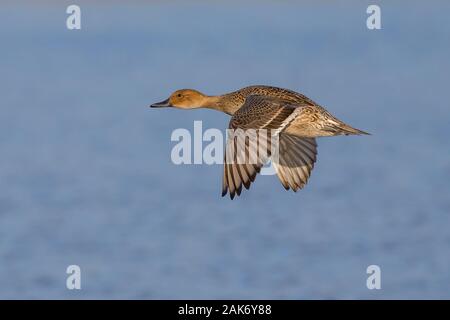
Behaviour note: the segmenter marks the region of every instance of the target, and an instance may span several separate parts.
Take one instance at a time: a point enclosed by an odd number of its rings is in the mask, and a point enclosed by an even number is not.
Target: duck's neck
[[[241,107],[244,101],[240,101],[241,99],[234,98],[234,93],[230,93],[225,95],[213,96],[206,96],[203,103],[203,107],[206,108],[212,109],[226,113],[232,115]]]

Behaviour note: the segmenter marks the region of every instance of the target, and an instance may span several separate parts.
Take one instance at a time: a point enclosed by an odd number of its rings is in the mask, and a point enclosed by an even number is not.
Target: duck
[[[242,194],[243,187],[249,190],[257,175],[270,160],[282,185],[287,190],[297,191],[304,188],[308,181],[317,159],[317,145],[316,138],[344,135],[369,135],[369,133],[355,128],[338,119],[317,103],[303,94],[287,89],[272,86],[260,85],[254,85],[221,95],[210,96],[193,89],[186,89],[176,90],[166,100],[151,104],[151,108],[167,108],[190,109],[204,108],[211,109],[225,113],[231,116],[227,132],[227,139],[224,155],[222,186],[222,197],[228,193],[231,199]],[[245,136],[251,131],[252,135]]]

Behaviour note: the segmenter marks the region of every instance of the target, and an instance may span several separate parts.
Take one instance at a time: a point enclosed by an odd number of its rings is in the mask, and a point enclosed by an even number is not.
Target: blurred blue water
[[[450,43],[449,3],[437,1],[429,4],[376,1],[382,6],[382,31],[368,31],[365,25],[367,1],[356,1],[347,4],[275,2],[164,3],[119,5],[82,2],[82,31],[68,31],[65,27],[67,1],[42,4],[2,4],[0,12],[0,298],[376,298],[450,298],[450,163],[448,148],[450,106],[448,100]],[[275,176],[258,177],[251,190],[235,201],[220,197],[222,166],[175,166],[170,160],[172,129],[193,127],[193,120],[203,120],[204,128],[227,128],[228,116],[209,110],[151,110],[145,106],[166,98],[172,90],[191,86],[209,94],[225,93],[250,84],[276,85],[303,92],[355,127],[372,132],[372,136],[319,139],[319,160],[307,187],[297,194],[285,192]],[[82,268],[82,291],[68,291],[65,287],[67,265],[76,264]],[[366,289],[366,268],[373,263],[382,268],[382,291]]]

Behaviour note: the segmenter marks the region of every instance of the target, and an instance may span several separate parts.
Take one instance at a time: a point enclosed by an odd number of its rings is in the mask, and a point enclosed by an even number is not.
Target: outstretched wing
[[[286,128],[296,116],[298,109],[289,102],[278,98],[256,95],[252,95],[247,98],[244,104],[232,117],[230,121],[224,161],[224,166],[222,196],[229,192],[232,200],[236,194],[240,195],[243,186],[248,189],[261,169],[271,156],[272,142],[271,138],[276,136]]]
[[[279,139],[279,152],[278,161],[273,161],[273,165],[282,184],[286,190],[292,189],[295,192],[305,186],[313,169],[317,154],[317,145],[315,139],[290,135],[282,132]]]

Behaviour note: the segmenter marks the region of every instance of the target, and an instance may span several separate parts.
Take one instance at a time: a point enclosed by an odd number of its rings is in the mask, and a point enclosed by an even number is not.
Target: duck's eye
[[[177,93],[177,97],[181,98],[182,95],[179,93],[178,95]]]

